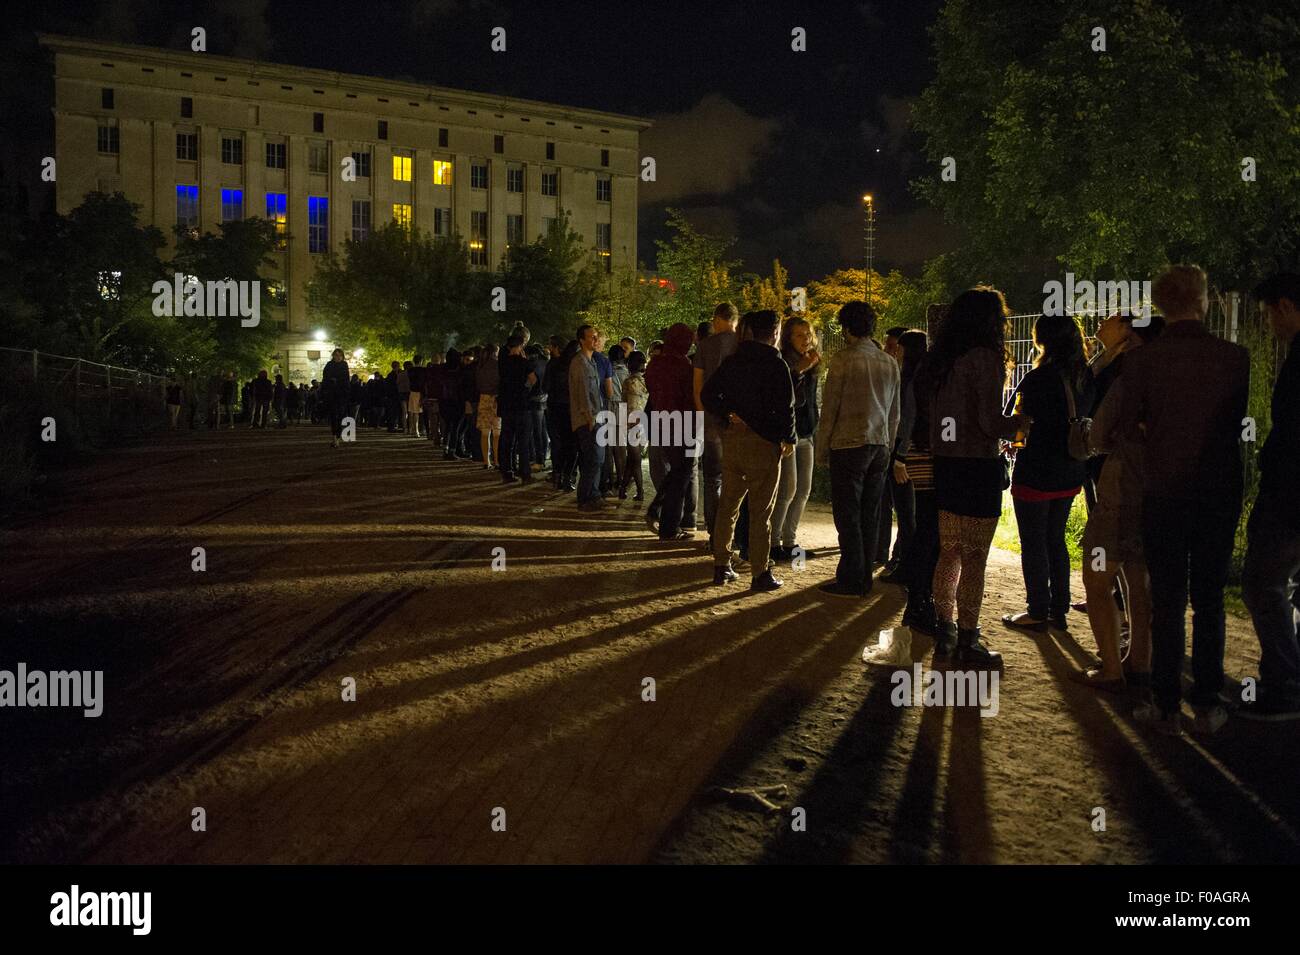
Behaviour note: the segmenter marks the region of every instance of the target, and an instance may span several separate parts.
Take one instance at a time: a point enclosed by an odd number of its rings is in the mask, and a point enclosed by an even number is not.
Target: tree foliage
[[[1039,0],[947,0],[933,31],[939,69],[914,113],[936,173],[913,185],[963,230],[966,240],[950,265],[959,273],[988,270],[1005,284],[1007,275],[1029,276],[1025,288],[1062,269],[1093,278],[1145,278],[1169,261],[1195,260],[1207,267],[1219,284],[1233,288],[1283,264],[1294,263],[1300,246],[1300,148],[1299,78],[1284,67],[1296,63],[1300,21],[1294,5],[1218,0]],[[940,162],[950,156],[956,160],[956,181],[941,181]],[[1243,157],[1255,159],[1256,181],[1243,181]],[[1094,50],[1096,27],[1105,29],[1105,52]]]
[[[93,193],[67,215],[50,214],[3,235],[0,252],[0,336],[8,346],[31,348],[160,373],[201,371],[218,365],[248,372],[263,365],[276,332],[268,320],[255,327],[243,327],[238,316],[210,317],[154,315],[154,283],[162,279],[171,284],[177,271],[204,280],[260,281],[273,238],[272,226],[259,219],[223,225],[219,233],[178,239],[173,261],[161,258],[167,240],[159,229],[139,223],[139,207],[121,194]]]

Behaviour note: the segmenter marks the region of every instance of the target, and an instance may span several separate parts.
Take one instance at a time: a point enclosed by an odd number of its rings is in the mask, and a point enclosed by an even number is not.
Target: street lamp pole
[[[865,262],[864,289],[867,301],[869,301],[872,289],[872,282],[871,275],[874,259],[875,225],[874,200],[871,194],[863,195],[865,222],[864,228]]]

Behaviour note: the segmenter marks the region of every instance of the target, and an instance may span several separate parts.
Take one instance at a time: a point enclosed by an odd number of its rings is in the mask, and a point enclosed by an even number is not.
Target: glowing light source
[[[315,331],[313,336],[316,341],[324,342],[327,337],[325,330],[319,329]]]
[[[355,359],[360,359],[364,356],[365,348],[357,348],[353,350],[352,355]]]
[[[869,204],[873,202],[873,198],[871,194],[867,194],[863,196],[863,200]]]

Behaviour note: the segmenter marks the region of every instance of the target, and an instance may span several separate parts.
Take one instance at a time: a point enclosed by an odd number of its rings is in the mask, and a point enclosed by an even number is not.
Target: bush
[[[43,381],[33,388],[29,377],[7,375],[0,386],[0,513],[9,514],[31,504],[37,487],[51,471],[82,460],[98,449],[120,444],[166,427],[166,416],[160,397],[147,389],[135,389],[110,401],[92,396],[73,397],[70,388]],[[41,437],[44,418],[55,419],[55,441],[44,441]]]

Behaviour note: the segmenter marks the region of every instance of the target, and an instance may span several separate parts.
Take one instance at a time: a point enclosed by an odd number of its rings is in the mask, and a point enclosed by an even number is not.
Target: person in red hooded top
[[[645,379],[650,398],[650,404],[656,414],[677,412],[682,422],[682,430],[660,426],[659,435],[668,437],[669,443],[663,449],[664,460],[669,469],[663,492],[659,528],[659,540],[686,540],[693,536],[692,532],[681,528],[685,501],[694,497],[694,458],[687,455],[686,436],[698,437],[693,421],[695,413],[694,384],[694,368],[686,355],[694,341],[694,333],[686,324],[676,323],[666,333],[663,352],[651,361],[645,373]],[[685,427],[689,418],[693,427]]]

